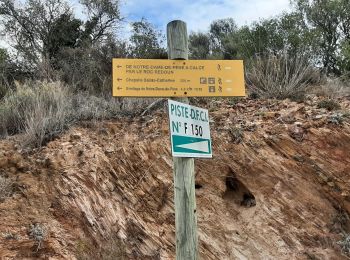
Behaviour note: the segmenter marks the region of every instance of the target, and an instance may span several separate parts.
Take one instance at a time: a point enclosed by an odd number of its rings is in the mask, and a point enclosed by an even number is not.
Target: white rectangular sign
[[[175,157],[187,157],[208,158],[212,158],[212,153],[210,133],[208,110],[171,100],[168,100],[169,118],[170,129],[172,149],[172,155]]]

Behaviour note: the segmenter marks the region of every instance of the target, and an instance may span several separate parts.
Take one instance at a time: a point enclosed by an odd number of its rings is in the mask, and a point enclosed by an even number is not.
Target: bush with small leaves
[[[46,228],[41,224],[39,223],[33,223],[35,224],[31,224],[28,233],[29,237],[34,240],[37,247],[36,251],[37,251],[41,248],[43,240],[46,238],[47,232]]]
[[[342,252],[347,255],[350,255],[350,235],[348,234],[346,234],[344,235],[342,240],[337,242],[338,245],[340,245]]]
[[[2,176],[0,176],[0,202],[4,201],[6,198],[10,197],[13,191],[12,186],[12,181],[9,179]]]
[[[241,127],[233,126],[235,127],[230,128],[229,131],[230,134],[233,142],[236,144],[238,144],[242,142],[244,137],[243,130]]]
[[[2,232],[2,237],[7,240],[18,240],[18,235],[8,231],[3,233]]]
[[[335,110],[339,110],[341,108],[339,104],[339,102],[338,104],[335,100],[329,99],[324,99],[326,100],[319,101],[317,104],[317,108],[322,108],[326,109],[330,111]]]

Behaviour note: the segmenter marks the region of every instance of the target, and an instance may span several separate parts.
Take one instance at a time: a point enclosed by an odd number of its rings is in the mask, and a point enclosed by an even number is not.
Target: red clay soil
[[[350,100],[340,99],[341,110],[336,112],[317,108],[318,98],[311,98],[300,104],[288,101],[258,100],[244,100],[238,103],[226,101],[211,102],[210,109],[214,159],[196,160],[196,190],[198,218],[200,259],[347,259],[338,242],[349,232],[350,188]],[[16,136],[0,141],[0,174],[12,182],[12,195],[0,201],[0,259],[174,259],[175,249],[172,161],[171,157],[166,109],[162,108],[148,116],[132,118],[123,118],[97,123],[87,122],[71,129],[59,138],[36,150],[21,149],[22,136]]]

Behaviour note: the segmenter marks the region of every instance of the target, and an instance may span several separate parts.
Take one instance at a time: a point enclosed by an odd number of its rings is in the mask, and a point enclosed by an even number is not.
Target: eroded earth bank
[[[199,234],[200,259],[346,259],[346,247],[339,243],[350,230],[349,216],[350,206],[350,101],[345,98],[338,101],[342,109],[333,111],[317,107],[319,99],[310,97],[303,103],[270,100],[216,101],[210,105],[197,104],[210,110],[214,157],[210,160],[196,160],[196,190]],[[170,150],[167,113],[165,107],[142,117],[121,117],[111,121],[82,123],[40,149],[28,150],[21,147],[21,136],[16,136],[0,141],[0,173],[10,190],[0,201],[0,259],[174,259],[175,249],[172,161]]]

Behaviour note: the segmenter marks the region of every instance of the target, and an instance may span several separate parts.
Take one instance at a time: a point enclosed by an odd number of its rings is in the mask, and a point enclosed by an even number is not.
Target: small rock
[[[34,161],[40,164],[42,163],[42,160],[41,159],[37,159]]]
[[[316,120],[323,118],[323,115],[317,115],[313,118]]]
[[[108,148],[105,150],[105,154],[108,154],[113,153],[116,151],[112,148]]]
[[[0,158],[0,168],[4,168],[8,163],[8,162],[7,158]]]
[[[237,106],[235,107],[246,108],[246,105],[239,103],[235,105]]]
[[[81,133],[73,133],[75,134],[71,134],[70,137],[70,141],[74,141],[81,140]]]
[[[282,116],[278,117],[278,119],[277,120],[282,123],[286,123],[290,124],[295,122],[295,117],[292,115],[285,115],[287,116]]]
[[[14,154],[8,159],[8,163],[12,165],[16,165],[15,166],[22,160],[22,157],[18,154]]]
[[[107,129],[106,128],[103,128],[99,129],[98,133],[99,131],[99,134],[108,135],[109,133]]]
[[[340,194],[342,195],[340,196],[347,197],[350,195],[348,191],[344,191]]]
[[[302,141],[304,137],[305,131],[300,127],[296,125],[292,125],[294,126],[289,127],[289,135],[294,139],[298,141]]]
[[[279,115],[278,113],[274,112],[266,112],[265,114],[264,112],[263,118],[266,119],[272,119]]]
[[[327,183],[330,187],[335,187],[335,183],[332,181],[331,181]]]

